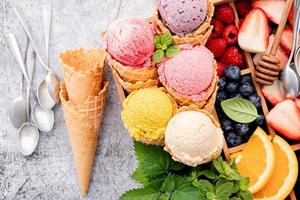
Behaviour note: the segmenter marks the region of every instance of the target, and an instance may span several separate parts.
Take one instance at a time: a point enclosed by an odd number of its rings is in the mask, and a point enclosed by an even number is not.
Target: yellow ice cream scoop
[[[168,122],[172,117],[175,113],[177,107],[175,102],[170,96],[166,94],[163,88],[145,88],[132,92],[125,100],[123,104],[122,119],[131,136],[136,140],[148,144],[163,145],[164,137],[165,130]]]

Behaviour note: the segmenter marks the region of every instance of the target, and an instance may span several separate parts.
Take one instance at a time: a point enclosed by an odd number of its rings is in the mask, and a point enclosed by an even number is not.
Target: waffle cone
[[[180,106],[184,106],[195,105],[199,108],[203,108],[207,103],[215,90],[216,87],[218,83],[217,66],[217,64],[215,60],[214,61],[214,68],[215,66],[214,76],[212,81],[210,85],[207,89],[205,94],[201,100],[199,101],[194,101],[190,98],[184,97],[185,96],[180,96],[173,91],[166,83],[163,83],[163,84],[167,91],[175,100]]]
[[[213,112],[215,108],[215,103],[217,95],[218,86],[217,83],[215,89],[213,93],[209,99],[206,104],[203,108],[205,110],[209,112],[209,113],[213,113]]]
[[[207,17],[206,19],[198,29],[191,33],[187,34],[186,35],[182,37],[177,35],[172,35],[173,39],[176,44],[186,44],[188,43],[194,45],[205,45],[213,29],[213,27],[210,23],[214,14],[214,6],[212,0],[208,0],[208,10]],[[159,14],[158,9],[156,12],[156,21],[158,26],[157,33],[159,34],[163,34],[167,32],[171,32],[164,24],[161,20]]]
[[[68,94],[68,99],[76,105],[80,105],[84,103],[90,96],[97,96],[101,89],[101,87],[103,72],[105,56],[105,51],[93,49],[86,52],[82,49],[75,50],[66,51],[60,54],[60,61],[64,74],[64,80]]]
[[[157,69],[154,64],[150,67],[138,68],[131,67],[129,66],[125,66],[120,63],[114,59],[108,54],[107,55],[109,62],[109,64],[112,68],[116,70],[119,75],[124,81],[132,83],[135,83],[139,81],[146,81],[150,79],[157,79],[158,76]]]
[[[108,83],[106,82],[103,89],[95,96],[89,96],[83,104],[79,105],[75,105],[68,97],[67,89],[65,84],[63,81],[60,86],[61,90],[60,93],[60,97],[64,114],[65,120],[68,128],[69,138],[75,162],[78,177],[82,194],[86,194],[88,192],[96,149],[99,132],[103,114],[108,87]]]

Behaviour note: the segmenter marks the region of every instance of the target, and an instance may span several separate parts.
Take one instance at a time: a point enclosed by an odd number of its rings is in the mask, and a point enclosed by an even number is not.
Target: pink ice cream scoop
[[[156,5],[160,15],[163,22],[174,34],[182,36],[188,33],[190,33],[197,29],[205,20],[207,16],[207,10],[208,4],[207,0],[156,0]]]
[[[185,45],[179,54],[172,58],[168,59],[160,64],[158,67],[159,78],[161,82],[168,86],[169,88],[179,96],[190,98],[194,101],[201,100],[205,94],[213,79],[215,69],[213,62],[213,55],[207,48],[203,46],[199,46],[193,47],[190,45]]]
[[[154,46],[153,42],[154,34],[154,25],[143,20],[139,19],[130,18],[130,19],[117,20],[110,25],[104,39],[106,44],[105,45],[109,54],[115,59],[119,62],[125,65],[138,68],[147,66],[151,65],[151,57],[154,51]]]

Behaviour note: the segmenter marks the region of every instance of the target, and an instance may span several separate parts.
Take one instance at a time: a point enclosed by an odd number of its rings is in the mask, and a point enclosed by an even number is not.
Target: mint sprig
[[[154,38],[154,42],[156,50],[153,55],[152,58],[152,59],[155,64],[160,62],[162,61],[164,57],[173,57],[179,53],[180,51],[180,49],[178,45],[176,45],[172,44],[172,36],[170,32],[166,32],[165,34],[161,35],[156,35]]]

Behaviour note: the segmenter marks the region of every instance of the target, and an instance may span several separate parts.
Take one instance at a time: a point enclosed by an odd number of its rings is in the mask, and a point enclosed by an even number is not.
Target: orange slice
[[[275,136],[273,140],[273,144],[275,151],[275,165],[274,174],[263,189],[258,192],[254,194],[254,200],[284,200],[289,194],[292,190],[296,182],[298,174],[298,164],[296,156],[294,152],[290,146],[285,140],[278,136]]]
[[[232,158],[236,158],[237,167],[239,171],[242,176],[250,178],[249,189],[253,193],[257,192],[263,188],[267,183],[270,179],[273,173],[275,164],[275,152],[272,143],[265,132],[259,127],[258,127],[253,134],[244,148],[243,151],[232,155]]]

